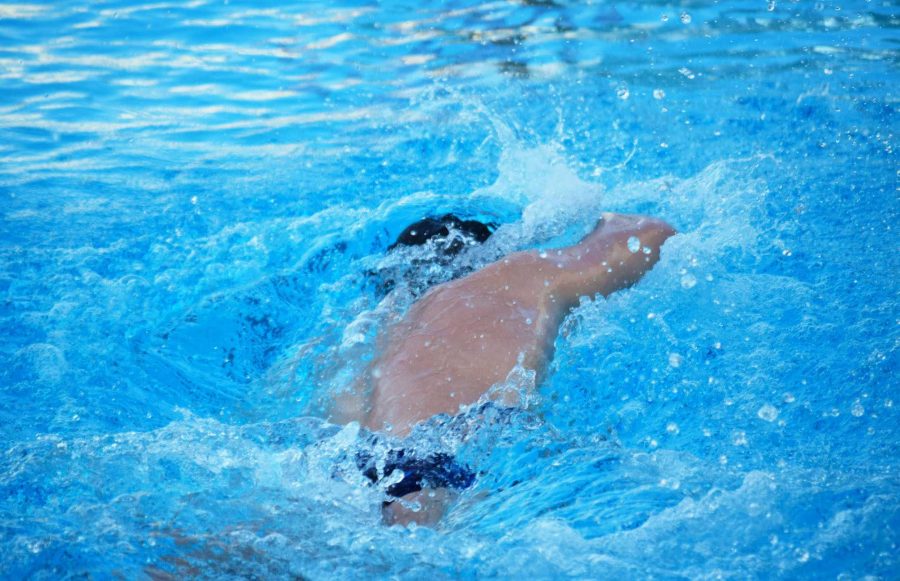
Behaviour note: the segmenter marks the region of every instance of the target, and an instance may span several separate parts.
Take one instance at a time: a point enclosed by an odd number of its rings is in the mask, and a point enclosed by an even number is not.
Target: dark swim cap
[[[414,251],[398,262],[394,261],[389,266],[365,272],[366,277],[373,282],[379,295],[385,295],[402,281],[414,296],[420,295],[431,286],[465,275],[472,271],[471,265],[454,264],[454,259],[463,249],[485,242],[499,226],[495,222],[484,223],[477,220],[463,220],[453,214],[446,214],[440,217],[427,217],[407,226],[386,250],[391,251],[399,248],[430,247],[419,253]]]
[[[435,238],[446,238],[450,236],[451,230],[458,232],[461,236],[452,238],[449,243],[441,247],[441,252],[449,257],[458,254],[465,246],[486,241],[497,227],[494,223],[483,223],[476,220],[462,220],[453,214],[447,214],[439,218],[427,217],[408,226],[402,231],[395,242],[387,248],[391,250],[398,246],[420,246]]]

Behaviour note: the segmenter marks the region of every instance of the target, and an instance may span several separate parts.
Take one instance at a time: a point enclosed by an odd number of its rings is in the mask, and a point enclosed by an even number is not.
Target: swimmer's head
[[[442,254],[450,256],[458,254],[464,247],[485,242],[489,238],[498,225],[491,223],[483,223],[476,220],[462,220],[452,214],[447,214],[439,218],[429,217],[424,218],[406,227],[400,234],[395,242],[388,247],[389,251],[398,246],[420,246],[432,241],[435,245],[435,250]]]
[[[378,294],[385,295],[402,281],[415,297],[432,286],[467,274],[472,270],[454,259],[463,249],[481,244],[491,236],[497,227],[496,223],[461,219],[452,213],[437,217],[426,217],[406,227],[388,248],[388,259],[380,269],[366,273],[369,280],[374,282]],[[401,251],[394,261],[389,257]]]

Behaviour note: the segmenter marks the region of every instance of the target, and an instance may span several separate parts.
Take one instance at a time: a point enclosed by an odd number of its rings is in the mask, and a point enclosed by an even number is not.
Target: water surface
[[[0,4],[0,522],[0,577],[146,576],[416,578],[884,578],[896,577],[899,507],[897,215],[898,11],[894,2],[443,2],[195,2]],[[658,214],[679,228],[652,272],[635,288],[578,307],[559,334],[554,365],[530,410],[461,433],[446,425],[436,429],[481,476],[436,530],[387,528],[380,524],[381,493],[351,468],[360,436],[314,419],[322,397],[358,375],[386,318],[404,312],[409,295],[385,305],[366,272],[396,267],[384,250],[406,225],[426,214],[452,212],[503,223],[489,243],[464,257],[474,267],[519,248],[548,248],[578,239],[604,210]]]

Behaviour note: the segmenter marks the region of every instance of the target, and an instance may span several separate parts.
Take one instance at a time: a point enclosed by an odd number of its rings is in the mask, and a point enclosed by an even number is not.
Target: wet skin
[[[401,322],[388,329],[366,377],[368,400],[350,416],[370,429],[404,437],[418,423],[440,413],[456,414],[461,406],[476,402],[493,385],[502,383],[521,357],[524,368],[535,370],[539,382],[552,356],[553,343],[564,317],[582,296],[606,295],[633,284],[658,261],[661,244],[675,232],[666,222],[648,217],[605,214],[594,230],[576,245],[542,253],[531,251],[512,254],[466,277],[437,286],[413,305]],[[627,247],[631,236],[641,241],[636,253]]]
[[[386,330],[378,345],[378,354],[354,391],[337,400],[330,419],[340,422],[356,421],[371,430],[404,438],[415,425],[440,413],[456,414],[462,406],[474,403],[493,386],[504,382],[517,363],[536,372],[539,383],[552,356],[553,344],[563,319],[582,297],[605,296],[633,284],[659,260],[661,244],[676,231],[662,220],[641,216],[605,214],[593,231],[573,246],[543,252],[529,251],[512,254],[470,275],[433,288],[409,309],[403,320]],[[421,509],[410,509],[402,503],[392,503],[385,511],[386,522],[435,524],[452,494],[444,490],[424,490],[404,497],[422,504]]]

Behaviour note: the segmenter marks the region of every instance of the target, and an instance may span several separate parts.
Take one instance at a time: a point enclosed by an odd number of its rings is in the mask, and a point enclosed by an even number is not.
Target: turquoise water
[[[897,578],[900,511],[898,332],[898,10],[895,2],[623,2],[273,3],[199,0],[183,3],[0,4],[0,544],[0,576],[7,578],[115,577],[420,578]],[[554,365],[529,409],[503,421],[428,429],[480,474],[436,530],[389,528],[380,525],[381,490],[368,486],[351,464],[361,436],[315,419],[323,398],[351,380],[372,355],[378,329],[412,300],[402,287],[384,303],[366,272],[405,267],[384,250],[405,226],[423,216],[451,212],[503,223],[488,243],[462,258],[472,268],[513,250],[570,243],[592,226],[601,211],[640,212],[664,217],[682,232],[666,244],[661,261],[637,287],[578,307],[560,332]]]

